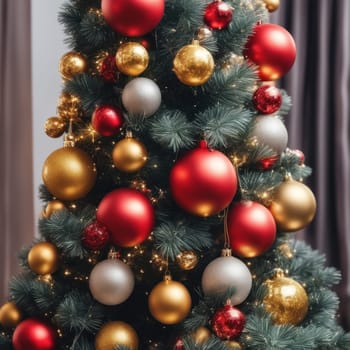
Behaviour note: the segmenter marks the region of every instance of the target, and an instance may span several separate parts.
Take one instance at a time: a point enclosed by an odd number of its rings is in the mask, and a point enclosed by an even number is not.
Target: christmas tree
[[[6,350],[135,350],[320,349],[350,349],[350,337],[337,323],[338,296],[330,289],[342,278],[334,268],[325,267],[325,258],[300,241],[295,241],[293,233],[307,226],[313,219],[316,209],[315,196],[303,182],[311,172],[301,151],[288,148],[288,134],[283,121],[291,106],[291,97],[274,83],[289,71],[295,59],[296,50],[293,38],[282,26],[268,23],[268,12],[278,8],[278,1],[244,0],[69,0],[62,8],[58,18],[64,27],[71,50],[60,59],[59,71],[63,79],[62,94],[58,97],[57,116],[47,119],[45,130],[48,136],[56,138],[64,135],[63,146],[49,154],[43,166],[43,184],[39,191],[45,208],[39,221],[40,238],[19,254],[23,272],[12,279],[9,288],[9,301],[0,308],[0,348]]]

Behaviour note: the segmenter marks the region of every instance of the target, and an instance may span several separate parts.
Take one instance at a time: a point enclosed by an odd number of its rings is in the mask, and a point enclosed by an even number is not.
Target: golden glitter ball
[[[291,278],[285,277],[282,271],[278,270],[274,278],[265,282],[268,288],[267,293],[263,301],[263,304],[267,312],[271,314],[274,323],[280,325],[298,325],[305,317],[308,311],[308,296],[301,284]]]
[[[196,345],[200,345],[206,342],[212,335],[212,334],[209,329],[203,326],[202,327],[198,327],[196,330],[191,333],[191,336],[195,342]]]
[[[113,321],[107,323],[100,329],[95,338],[95,350],[115,350],[119,346],[124,346],[131,350],[139,350],[139,343],[138,336],[135,330],[128,324],[124,322],[120,321]]]
[[[57,106],[57,112],[61,118],[65,120],[76,119],[80,117],[81,113],[81,102],[79,97],[75,95],[67,93],[62,93],[59,98]]]
[[[20,310],[18,308],[15,303],[11,302],[8,302],[1,306],[0,311],[0,325],[5,328],[13,328],[17,326],[20,322],[22,319],[22,314]]]
[[[66,120],[65,122],[62,118],[55,116],[47,119],[45,123],[45,132],[49,137],[56,138],[60,137],[65,132],[67,125]]]
[[[190,294],[184,285],[179,282],[171,280],[170,276],[166,276],[164,281],[158,283],[152,290],[149,296],[148,301],[149,310],[154,318],[163,324],[170,325],[179,323],[185,319],[189,313],[191,309],[192,302]]]
[[[179,267],[183,270],[191,270],[195,268],[198,262],[198,255],[193,251],[184,251],[182,252],[176,256],[176,260]]]
[[[56,272],[59,266],[60,255],[55,245],[49,242],[41,242],[34,245],[30,250],[28,254],[28,263],[31,270],[40,275],[47,275]]]
[[[173,69],[176,75],[181,82],[186,85],[193,86],[198,86],[203,84],[208,81],[212,74],[215,66],[213,57],[209,51],[203,47],[199,45],[199,41],[194,41],[192,44],[184,46],[179,50],[174,59],[173,64]]]
[[[63,202],[62,202],[58,200],[51,200],[46,206],[42,213],[42,215],[43,217],[48,219],[54,213],[60,210],[62,210],[66,208]]]
[[[240,343],[239,343],[235,341],[226,341],[224,342],[228,349],[231,350],[243,350],[243,349]]]
[[[71,79],[77,74],[83,73],[87,70],[88,64],[86,57],[78,52],[76,52],[72,51],[65,54],[61,57],[59,65],[59,71],[63,79]]]
[[[144,46],[137,42],[127,42],[123,44],[118,48],[115,58],[116,60],[116,65],[119,71],[126,75],[133,76],[137,76],[143,73],[147,69],[149,62],[149,56],[147,51]]]
[[[276,222],[278,230],[282,232],[293,232],[302,229],[312,221],[316,212],[316,200],[314,195],[308,187],[302,183],[289,179],[277,187],[272,196],[270,208],[269,208]]]
[[[273,12],[277,10],[279,8],[280,4],[280,0],[263,0],[264,3],[266,8],[269,12]]]
[[[82,198],[93,188],[96,178],[96,171],[93,163],[90,157],[81,149],[74,147],[64,147],[54,151],[48,156],[43,165],[42,174],[43,181],[49,192],[59,199],[65,201],[71,201]]]

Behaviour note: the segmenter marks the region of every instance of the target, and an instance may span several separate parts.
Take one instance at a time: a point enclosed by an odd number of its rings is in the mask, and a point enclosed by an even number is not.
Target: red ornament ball
[[[96,217],[99,222],[106,226],[110,233],[110,238],[113,244],[123,247],[131,247],[139,244],[147,239],[153,229],[155,218],[154,209],[149,199],[142,193],[134,189],[126,188],[120,188],[109,193],[103,198],[98,207]]]
[[[250,258],[261,255],[271,247],[275,240],[276,234],[276,223],[270,211],[265,207],[259,203],[251,201],[241,201],[234,204],[229,210],[227,219],[230,242],[233,253],[241,257]]]
[[[109,241],[110,238],[110,234],[107,228],[102,224],[96,220],[86,226],[83,232],[82,238],[82,242],[85,247],[91,250],[99,250],[103,248]]]
[[[21,322],[16,328],[13,334],[12,342],[13,344],[14,350],[56,350],[56,334],[53,328],[49,325],[39,320],[33,318],[29,318]]]
[[[263,170],[268,170],[275,166],[279,159],[279,155],[273,155],[273,156],[260,159],[258,163],[259,164],[259,168]]]
[[[198,147],[190,151],[177,161],[171,171],[170,176],[170,188],[174,199],[180,207],[193,214],[205,217],[218,213],[227,207],[231,202],[237,191],[237,177],[235,169],[229,159],[222,153],[218,151],[208,149],[206,142],[202,141]]]
[[[184,344],[181,338],[178,338],[176,341],[172,350],[184,350]]]
[[[120,129],[123,124],[124,120],[122,112],[119,108],[112,106],[108,105],[104,105],[96,108],[92,116],[92,125],[95,131],[101,135],[107,137],[114,135],[120,132]]]
[[[107,23],[116,31],[125,36],[134,37],[141,36],[153,30],[159,23],[164,15],[165,1],[163,0],[106,0],[102,0],[101,5],[102,13]]]
[[[228,26],[232,19],[233,13],[233,8],[228,4],[220,0],[219,1],[215,1],[211,3],[206,7],[204,15],[204,22],[212,29],[222,29]]]
[[[118,70],[115,63],[115,56],[113,55],[108,55],[103,61],[101,65],[100,72],[99,72],[103,79],[107,81],[112,83],[116,83],[118,79]]]
[[[296,156],[299,160],[299,165],[300,165],[304,164],[305,160],[305,156],[303,152],[302,151],[298,149],[294,149],[294,150],[289,151]]]
[[[266,81],[277,80],[288,72],[294,63],[296,56],[296,48],[294,40],[290,33],[282,27],[275,24],[266,23],[256,25],[253,34],[249,37],[242,54],[259,67],[259,76],[261,80]]]
[[[227,340],[231,340],[234,338],[239,336],[242,332],[245,326],[246,321],[245,316],[239,309],[227,303],[223,308],[216,311],[212,318],[212,328],[214,332],[219,338]]]
[[[271,114],[277,111],[281,107],[282,101],[282,96],[280,90],[274,86],[268,85],[263,85],[256,90],[253,96],[253,103],[255,107],[260,113],[265,114]]]

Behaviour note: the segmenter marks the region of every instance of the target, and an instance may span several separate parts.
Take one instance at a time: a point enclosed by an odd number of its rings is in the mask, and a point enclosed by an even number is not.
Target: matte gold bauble
[[[75,119],[79,118],[81,114],[81,110],[80,105],[81,102],[78,96],[72,94],[66,93],[62,93],[59,98],[57,107],[57,111],[60,117],[67,121],[71,119]]]
[[[148,303],[149,309],[153,317],[160,322],[164,324],[170,325],[179,323],[186,318],[191,309],[191,305],[192,303],[190,294],[184,285],[179,282],[171,280],[170,276],[166,276],[163,281],[157,284],[152,290],[149,296]]]
[[[285,277],[282,271],[278,270],[274,278],[265,282],[268,288],[267,294],[263,300],[263,304],[267,312],[271,314],[274,323],[280,325],[298,325],[306,316],[308,309],[308,297],[304,287],[296,281],[290,278]]]
[[[54,273],[58,269],[59,265],[60,256],[56,246],[49,242],[41,242],[34,245],[30,250],[28,254],[28,263],[31,270],[40,275],[45,275]]]
[[[139,170],[143,167],[147,160],[148,153],[146,148],[143,143],[136,139],[132,137],[127,135],[127,137],[119,141],[115,146],[112,153],[113,162],[116,168],[124,172],[134,172]]]
[[[195,268],[198,262],[198,255],[193,251],[184,251],[177,255],[176,260],[179,267],[183,270],[191,270]]]
[[[116,65],[119,71],[126,75],[133,76],[137,76],[143,73],[147,69],[149,62],[149,56],[147,51],[144,46],[137,42],[126,42],[119,47],[116,54]]]
[[[83,73],[87,70],[88,65],[87,60],[84,55],[81,54],[77,52],[71,52],[66,53],[62,56],[59,65],[59,70],[63,79],[72,79],[76,74]]]
[[[200,345],[207,341],[212,335],[212,334],[208,328],[201,326],[203,327],[198,327],[195,331],[191,333],[191,336],[196,344],[196,345]]]
[[[20,310],[18,308],[15,303],[11,302],[6,302],[0,309],[0,326],[4,327],[5,328],[13,328],[17,326],[20,322],[22,319],[22,314]]]
[[[63,147],[52,152],[45,161],[43,166],[42,173],[43,181],[49,192],[59,199],[67,201],[72,201],[83,197],[91,190],[95,183],[96,177],[96,173],[94,165],[89,156],[81,149],[74,147]]]
[[[53,200],[49,202],[45,208],[42,213],[43,217],[48,218],[54,213],[57,211],[62,210],[66,208],[63,202],[62,202],[58,200]]]
[[[269,12],[273,12],[277,10],[279,8],[280,4],[280,0],[263,0],[264,3],[266,8]]]
[[[186,85],[192,86],[196,86],[204,84],[211,76],[214,70],[214,60],[211,54],[208,50],[201,46],[200,46],[198,41],[193,41],[193,43],[185,46],[180,49],[176,55],[173,62],[174,71],[176,75],[181,82]]]
[[[239,343],[235,341],[226,341],[224,342],[226,346],[229,350],[241,350],[243,349],[240,343]]]
[[[128,324],[124,322],[120,321],[114,321],[106,324],[100,329],[95,338],[95,350],[115,350],[119,346],[124,346],[131,350],[139,350],[139,342],[137,334],[135,330]]]
[[[316,200],[311,190],[305,185],[299,182],[292,180],[288,180],[279,185],[273,194],[271,204],[269,208],[276,222],[278,230],[284,232],[291,232],[299,230],[303,228],[311,222],[316,212]]]
[[[62,136],[66,129],[66,121],[59,117],[54,116],[47,119],[45,123],[45,132],[49,137],[56,138]]]

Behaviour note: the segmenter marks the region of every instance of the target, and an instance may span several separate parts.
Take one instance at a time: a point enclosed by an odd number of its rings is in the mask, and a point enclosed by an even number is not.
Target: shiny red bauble
[[[296,48],[294,40],[290,33],[282,27],[275,24],[265,23],[256,25],[252,34],[248,39],[243,52],[244,56],[258,66],[260,79],[266,81],[277,80],[288,72],[294,63],[296,56]]]
[[[274,167],[279,160],[280,159],[279,155],[274,155],[272,156],[260,159],[258,162],[258,168],[262,169],[263,170],[268,170]]]
[[[56,334],[53,328],[49,325],[37,319],[33,318],[29,318],[21,322],[16,328],[13,334],[12,342],[13,344],[14,350],[54,350],[58,348],[56,343],[57,339]]]
[[[233,306],[228,304],[222,308],[216,311],[212,318],[212,328],[215,334],[220,338],[224,340],[231,340],[234,338],[239,336],[242,332],[245,326],[246,321],[245,316],[240,310]]]
[[[106,246],[110,239],[110,234],[106,226],[105,226],[96,220],[86,226],[83,232],[81,240],[82,240],[83,245],[87,248],[91,250],[99,250]]]
[[[277,87],[269,85],[263,85],[256,90],[253,96],[253,102],[254,106],[260,113],[265,114],[271,114],[277,111],[281,107],[282,101],[282,96],[280,91]]]
[[[228,4],[220,0],[219,1],[215,1],[209,4],[206,8],[204,14],[204,22],[212,29],[222,29],[228,26],[232,19],[233,13],[233,8]]]
[[[205,217],[218,213],[227,207],[231,202],[237,191],[237,177],[235,169],[229,159],[222,153],[218,151],[208,149],[206,142],[202,141],[198,147],[190,151],[177,161],[171,171],[170,176],[170,186],[172,195],[178,205],[187,211],[193,214]]]
[[[124,120],[122,112],[119,108],[109,105],[104,105],[96,108],[93,113],[91,122],[93,127],[96,132],[102,136],[108,137],[119,133],[120,129],[123,124]]]
[[[164,0],[102,0],[101,5],[102,13],[107,23],[117,32],[125,36],[134,37],[141,36],[153,30],[160,22],[164,14],[165,3]]]
[[[233,253],[241,257],[250,258],[261,255],[271,247],[275,240],[276,234],[276,224],[274,219],[269,210],[258,202],[250,201],[242,201],[233,204],[229,210],[227,220],[230,242]]]
[[[111,242],[116,245],[123,247],[131,247],[139,244],[148,238],[154,227],[155,216],[154,209],[149,199],[142,193],[137,190],[128,188],[120,188],[108,193],[101,201],[98,207],[96,217],[99,222],[106,226],[110,233]]]

